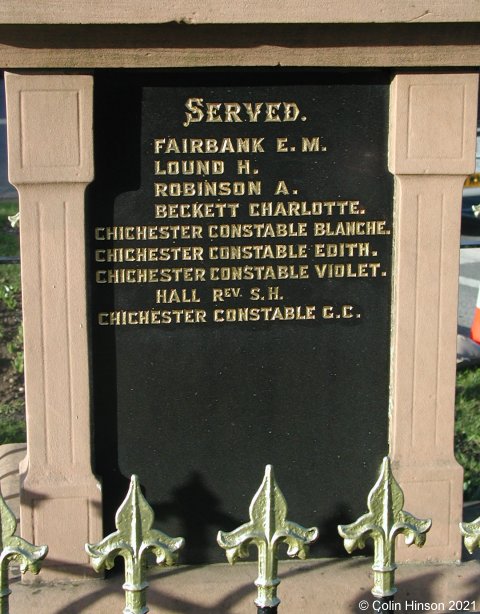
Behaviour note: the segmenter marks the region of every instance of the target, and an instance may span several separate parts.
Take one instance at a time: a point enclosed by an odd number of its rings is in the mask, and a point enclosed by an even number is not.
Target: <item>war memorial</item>
[[[473,599],[474,565],[457,566],[462,557],[462,470],[453,455],[456,326],[461,194],[466,175],[473,171],[477,120],[480,10],[476,2],[361,3],[265,3],[173,2],[5,2],[0,9],[0,63],[5,72],[10,180],[19,193],[27,419],[27,454],[20,464],[20,535],[31,543],[49,545],[39,580],[63,582],[94,576],[85,547],[115,530],[115,512],[125,497],[132,474],[155,516],[154,528],[184,539],[179,559],[187,586],[168,572],[155,576],[152,612],[248,612],[251,608],[250,588],[237,593],[256,564],[229,569],[221,546],[247,518],[250,501],[271,464],[288,504],[288,518],[317,530],[306,562],[285,563],[285,611],[318,611],[319,594],[332,611],[347,611],[368,588],[368,566],[361,569],[367,579],[349,595],[337,592],[357,563],[348,560],[336,526],[353,524],[367,509],[367,498],[387,454],[411,515],[433,521],[422,549],[398,544],[396,561],[424,563],[404,568],[414,595],[420,595],[430,574],[439,574],[429,600]],[[58,611],[105,611],[86,596]]]

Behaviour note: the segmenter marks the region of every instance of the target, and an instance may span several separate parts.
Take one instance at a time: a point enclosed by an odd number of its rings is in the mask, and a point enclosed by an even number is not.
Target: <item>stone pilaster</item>
[[[28,541],[49,545],[49,555],[44,567],[48,579],[62,573],[85,573],[89,567],[83,544],[96,541],[101,535],[101,494],[99,485],[92,474],[85,273],[84,208],[84,188],[93,179],[92,77],[83,75],[47,75],[6,73],[9,162],[9,178],[19,191],[21,219],[21,249],[28,454],[21,468],[21,533]]]
[[[395,174],[394,292],[392,330],[391,437],[391,453],[395,475],[406,495],[405,509],[422,518],[432,517],[433,525],[423,550],[399,548],[399,559],[447,561],[461,559],[461,542],[458,527],[462,511],[462,470],[455,460],[453,451],[460,215],[462,188],[466,175],[474,169],[478,77],[473,74],[403,74],[395,76],[391,89],[391,104],[389,163],[391,172]]]

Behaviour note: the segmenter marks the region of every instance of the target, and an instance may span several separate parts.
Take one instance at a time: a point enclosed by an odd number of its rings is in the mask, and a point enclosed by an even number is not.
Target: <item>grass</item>
[[[13,418],[6,418],[0,417],[1,424],[0,433],[0,444],[15,443],[24,443],[26,440],[26,430],[25,421],[20,420]]]
[[[17,399],[7,403],[0,401],[0,444],[22,442],[26,440],[24,409],[24,399]],[[0,301],[7,310],[12,312],[16,319],[19,319],[20,303],[20,266],[16,264],[0,265]],[[18,210],[17,202],[0,202],[0,256],[19,256],[19,240],[18,233],[12,230],[8,220],[8,216],[13,216]],[[23,373],[23,330],[20,322],[14,336],[8,338],[0,324],[0,341],[6,348],[13,369],[18,373]]]
[[[480,368],[463,370],[457,374],[455,438],[455,452],[457,460],[464,468],[464,494],[466,500],[480,500]]]
[[[26,433],[25,420],[23,414],[23,401],[15,401],[9,404],[0,404],[0,444],[9,443],[21,443],[26,441]]]
[[[20,265],[16,264],[5,264],[0,266],[0,300],[8,310],[18,313],[20,307],[19,303],[19,299],[21,287],[20,276]],[[18,232],[14,232],[8,220],[9,216],[15,215],[18,210],[18,203],[11,201],[0,202],[0,256],[19,256],[19,239]],[[17,329],[16,335],[8,341],[4,340],[12,365],[17,373],[23,373],[23,330],[21,322]],[[3,337],[3,332],[0,328],[0,337]]]
[[[0,256],[19,256],[19,241],[18,234],[10,230],[10,224],[7,217],[14,215],[18,210],[17,202],[7,202],[0,202]],[[4,265],[0,265],[0,299],[8,308],[13,310],[17,308],[17,300],[20,290],[20,265],[16,264],[8,264]]]
[[[19,252],[19,246],[18,235],[12,232],[11,233],[3,231],[0,234],[0,256],[18,256]],[[8,217],[16,214],[18,210],[18,206],[16,202],[7,201],[3,202],[0,202],[0,229],[2,229],[9,226]]]

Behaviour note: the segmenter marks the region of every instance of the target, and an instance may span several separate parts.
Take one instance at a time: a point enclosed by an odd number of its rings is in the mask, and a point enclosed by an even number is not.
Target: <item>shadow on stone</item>
[[[207,556],[207,551],[211,546],[212,527],[217,530],[231,531],[243,522],[223,512],[220,508],[220,501],[207,487],[201,475],[197,472],[193,472],[184,484],[173,490],[170,500],[153,506],[157,526],[161,529],[162,521],[172,517],[176,519],[180,527],[181,536],[185,538],[186,545],[181,554],[182,562],[189,564],[196,564],[204,562]]]

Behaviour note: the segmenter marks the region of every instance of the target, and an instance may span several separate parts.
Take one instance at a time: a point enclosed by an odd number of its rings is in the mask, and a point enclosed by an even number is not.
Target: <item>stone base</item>
[[[152,572],[146,599],[151,612],[194,614],[249,614],[254,611],[255,588],[253,584],[257,574],[256,563],[239,563],[232,567],[226,564],[213,565],[202,567],[181,567]],[[278,594],[281,600],[280,611],[292,614],[303,612],[324,612],[339,614],[359,612],[359,603],[365,599],[369,604],[367,611],[375,611],[374,599],[370,593],[372,583],[371,560],[363,557],[355,557],[348,559],[328,559],[299,562],[282,562],[279,567],[280,584]],[[396,575],[398,591],[395,603],[399,611],[415,611],[413,604],[445,604],[444,612],[449,610],[449,601],[477,601],[467,611],[475,611],[480,609],[480,568],[477,560],[462,564],[440,565],[420,565],[412,564],[399,566]],[[34,611],[38,614],[50,614],[54,612],[101,614],[105,612],[121,612],[124,602],[121,578],[106,580],[92,580],[81,583],[28,585],[12,583],[11,612]],[[417,607],[418,612],[427,609]]]

